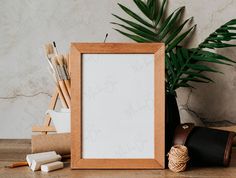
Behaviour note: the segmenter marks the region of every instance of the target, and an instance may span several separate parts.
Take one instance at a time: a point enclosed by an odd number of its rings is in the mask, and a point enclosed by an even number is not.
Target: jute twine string
[[[187,162],[189,161],[188,150],[186,146],[180,145],[176,145],[172,147],[171,146],[170,152],[168,154],[168,159],[169,161],[168,166],[171,171],[176,172],[180,172],[185,170],[187,166]]]

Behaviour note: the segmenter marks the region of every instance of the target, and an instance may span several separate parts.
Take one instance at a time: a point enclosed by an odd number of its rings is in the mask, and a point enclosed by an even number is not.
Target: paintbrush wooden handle
[[[70,109],[71,107],[70,101],[71,103],[70,98],[68,92],[66,88],[66,86],[63,80],[59,80],[58,82],[63,95],[65,99],[66,103]]]
[[[70,97],[71,99],[71,90],[70,87],[71,89],[70,85],[70,81],[68,80],[64,80],[66,87],[67,90]]]
[[[13,163],[10,165],[4,166],[7,168],[13,168],[25,166],[28,166],[28,163],[26,162],[15,162],[17,163]]]
[[[57,89],[59,93],[59,97],[62,104],[62,107],[65,108],[69,108],[66,101],[65,100],[64,96],[61,90],[59,85],[57,85]]]

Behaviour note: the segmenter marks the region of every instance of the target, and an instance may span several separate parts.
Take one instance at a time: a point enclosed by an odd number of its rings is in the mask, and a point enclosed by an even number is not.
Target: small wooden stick
[[[69,95],[71,99],[71,89],[69,88],[71,88],[69,80],[64,80],[66,87],[67,90],[69,94]]]
[[[64,82],[63,80],[59,80],[58,82],[61,90],[66,101],[66,103],[70,109],[71,105],[70,103],[71,101],[69,95]]]
[[[6,165],[5,168],[13,168],[25,166],[28,166],[28,163],[26,162],[16,162],[9,165]]]
[[[56,130],[54,126],[41,126],[36,125],[32,126],[32,132],[40,132],[44,133],[49,132],[56,132]]]
[[[62,104],[62,107],[65,108],[69,108],[69,106],[68,106],[66,101],[60,88],[58,84],[56,85],[58,86],[56,86],[59,93],[59,97]]]
[[[58,97],[58,93],[57,89],[56,89],[53,94],[52,99],[51,97],[51,101],[48,107],[50,109],[54,109],[56,105],[56,102]],[[50,115],[47,114],[45,117],[44,126],[49,126],[51,122],[51,118]],[[45,132],[41,132],[44,134],[47,134],[46,130]]]

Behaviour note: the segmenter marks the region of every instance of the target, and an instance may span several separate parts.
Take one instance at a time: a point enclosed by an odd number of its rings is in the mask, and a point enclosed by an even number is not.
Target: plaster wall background
[[[106,33],[110,33],[107,42],[130,42],[130,40],[114,31],[110,22],[115,20],[111,15],[112,13],[124,15],[117,5],[117,2],[125,4],[133,9],[137,9],[132,1],[122,0],[116,1],[104,0],[15,0],[1,0],[0,13],[0,79],[1,83],[0,92],[0,138],[31,138],[31,126],[34,124],[41,124],[51,96],[53,92],[54,85],[47,69],[47,62],[45,58],[42,46],[47,42],[56,41],[60,52],[67,52],[69,49],[70,42],[102,42]],[[221,124],[236,123],[236,66],[232,67],[218,66],[225,74],[223,75],[211,75],[215,79],[215,83],[206,85],[202,84],[195,85],[197,89],[192,91],[185,89],[178,90],[178,102],[180,106],[188,104],[188,108],[193,111],[207,123],[216,122]],[[222,24],[231,19],[236,17],[236,0],[177,0],[169,2],[169,11],[183,5],[186,5],[185,16],[187,17],[194,16],[194,23],[198,24],[195,34],[191,37],[186,45],[195,46],[202,41],[213,31]],[[220,52],[236,60],[236,49],[223,49]]]

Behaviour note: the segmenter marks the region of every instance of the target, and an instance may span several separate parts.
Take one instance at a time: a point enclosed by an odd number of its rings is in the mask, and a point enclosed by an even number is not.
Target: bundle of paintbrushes
[[[50,73],[51,73],[56,84],[56,85],[59,95],[62,105],[65,108],[70,108],[71,104],[70,105],[71,97],[70,81],[69,70],[69,55],[65,55],[59,54],[55,42],[54,42],[52,43],[51,43],[44,45],[46,57],[50,67],[49,66]]]

